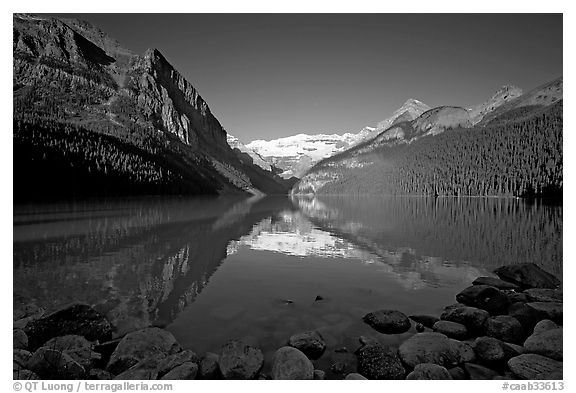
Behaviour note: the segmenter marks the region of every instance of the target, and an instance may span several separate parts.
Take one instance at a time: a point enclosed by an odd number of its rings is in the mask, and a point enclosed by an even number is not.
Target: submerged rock
[[[503,290],[519,290],[520,288],[518,285],[498,278],[492,277],[478,277],[471,283],[474,285],[482,285],[491,286]]]
[[[474,307],[488,311],[491,315],[498,315],[505,314],[510,304],[509,300],[505,293],[494,287],[483,285],[473,285],[456,294],[456,300],[461,303],[469,306]]]
[[[503,280],[512,282],[524,288],[546,288],[555,289],[560,285],[560,281],[556,277],[540,268],[536,265],[531,263],[521,263],[523,264],[518,264],[503,266],[495,270],[494,273]]]
[[[275,380],[311,380],[314,376],[314,367],[310,361],[302,351],[292,347],[286,346],[277,350],[273,356],[272,365],[272,378]]]
[[[436,364],[426,363],[422,363],[417,365],[412,372],[407,375],[406,380],[451,380],[453,379],[451,375],[446,368],[443,367]]]
[[[253,379],[257,376],[263,365],[263,355],[260,349],[250,346],[243,342],[238,340],[233,340],[223,345],[219,359],[219,366],[221,373],[225,379],[240,379],[242,380]]]
[[[557,376],[562,373],[563,363],[537,354],[525,354],[512,358],[508,362],[508,366],[513,373],[518,377],[522,379],[547,379],[551,375]]]
[[[379,332],[386,334],[392,334],[403,333],[409,330],[411,326],[410,321],[406,315],[396,310],[388,310],[384,309],[382,310],[378,310],[367,314],[363,317],[363,321]]]
[[[396,350],[377,344],[369,344],[357,349],[356,354],[358,365],[358,372],[369,379],[384,380],[393,380],[404,379],[406,371]]]
[[[556,328],[532,335],[525,341],[524,346],[526,352],[542,355],[555,360],[562,361],[563,359],[563,328]]]
[[[433,329],[434,331],[445,335],[450,338],[461,340],[468,338],[469,334],[467,328],[463,325],[459,323],[445,320],[441,320],[434,324]]]
[[[301,351],[309,358],[313,360],[317,359],[322,356],[326,348],[326,345],[322,337],[318,332],[314,331],[310,331],[293,335],[289,338],[288,343],[289,346],[296,348]]]

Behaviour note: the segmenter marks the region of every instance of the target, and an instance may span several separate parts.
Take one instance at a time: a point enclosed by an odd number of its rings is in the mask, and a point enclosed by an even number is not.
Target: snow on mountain
[[[522,89],[512,85],[505,85],[498,90],[490,99],[483,103],[477,105],[468,109],[473,124],[480,122],[484,117],[505,103],[514,99],[522,95],[523,93]]]
[[[233,149],[238,149],[242,153],[248,154],[252,158],[253,164],[258,166],[267,171],[272,171],[272,166],[270,162],[262,157],[262,156],[255,151],[247,147],[237,138],[231,134],[227,134],[227,142],[229,146]]]

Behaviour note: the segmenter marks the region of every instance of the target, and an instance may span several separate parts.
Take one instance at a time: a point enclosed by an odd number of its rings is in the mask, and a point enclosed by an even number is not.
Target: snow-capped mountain
[[[258,166],[263,169],[267,171],[273,171],[272,167],[271,162],[265,159],[259,154],[255,151],[249,148],[245,145],[237,138],[231,134],[227,134],[227,142],[229,146],[233,149],[238,149],[242,153],[244,153],[251,157],[253,164]]]

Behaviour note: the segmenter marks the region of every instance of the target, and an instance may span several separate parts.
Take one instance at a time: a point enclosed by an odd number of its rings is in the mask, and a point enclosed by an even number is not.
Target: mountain
[[[512,100],[522,95],[522,89],[512,85],[505,85],[496,92],[490,99],[485,102],[472,107],[468,109],[473,124],[475,124],[482,120],[485,116],[507,102]]]
[[[35,198],[105,195],[160,194],[285,193],[290,185],[271,171],[239,158],[227,143],[227,133],[198,92],[168,61],[157,49],[149,49],[140,57],[89,23],[77,20],[20,14],[14,14],[13,20],[14,178],[15,200]]]
[[[231,134],[227,134],[227,142],[230,147],[237,152],[236,152],[239,159],[250,157],[249,159],[252,160],[252,163],[267,171],[273,172],[273,167],[272,163],[266,160],[253,150],[247,147],[237,138]]]
[[[493,111],[485,114],[483,119],[473,126],[470,111],[456,107],[438,107],[423,113],[416,120],[397,123],[374,138],[316,164],[292,189],[292,194],[384,194],[407,195],[509,195],[520,196],[545,195],[556,196],[561,195],[563,185],[562,168],[562,126],[563,120],[562,85],[561,80],[552,82],[504,103]]]

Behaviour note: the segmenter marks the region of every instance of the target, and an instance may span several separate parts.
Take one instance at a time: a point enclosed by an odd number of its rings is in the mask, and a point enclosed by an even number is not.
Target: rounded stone
[[[546,320],[539,321],[535,326],[533,332],[533,334],[538,334],[546,331],[549,330],[555,329],[559,327],[555,322],[546,319]]]
[[[322,337],[318,332],[314,331],[305,332],[296,334],[290,337],[288,341],[288,345],[296,348],[304,353],[308,358],[313,360],[317,359],[322,356],[326,348],[326,345]]]
[[[434,331],[445,335],[450,338],[461,340],[468,338],[469,334],[467,328],[463,325],[459,323],[445,320],[441,320],[434,324],[433,329]]]
[[[556,302],[563,303],[563,291],[556,289],[536,288],[533,288],[523,291],[527,295],[531,302]]]
[[[345,380],[366,380],[368,379],[358,373],[351,373],[347,375],[346,374]]]
[[[563,360],[563,329],[561,328],[548,330],[538,334],[534,334],[527,339],[524,344],[525,352],[537,354],[556,360],[561,361]]]
[[[495,317],[489,318],[486,323],[486,335],[507,342],[518,343],[522,341],[524,330],[519,321],[514,317],[506,315],[501,315]]]
[[[398,352],[403,362],[408,366],[412,368],[421,363],[431,363],[446,367],[451,367],[462,363],[462,349],[458,341],[449,339],[445,334],[425,332],[416,334],[400,345]]]
[[[260,349],[252,347],[239,340],[234,340],[225,344],[222,348],[219,360],[219,366],[221,373],[225,379],[235,379],[246,380],[253,379],[257,376],[263,365],[263,355]]]
[[[406,372],[396,350],[377,344],[370,344],[359,348],[356,352],[358,372],[369,379],[380,380],[393,380],[404,379],[405,373]]]
[[[222,376],[220,372],[219,365],[219,355],[214,353],[208,352],[201,360],[199,364],[199,374],[200,378],[209,380],[214,379],[218,379]]]
[[[453,380],[451,375],[446,368],[443,367],[436,364],[428,363],[421,363],[416,366],[412,372],[407,375],[406,380]]]
[[[536,377],[542,378],[543,376],[562,373],[563,363],[537,354],[523,354],[513,358],[508,361],[508,366],[513,373],[518,377],[522,379],[536,379]]]
[[[485,285],[473,285],[456,294],[456,300],[459,302],[469,306],[474,307],[488,311],[492,315],[496,315],[505,314],[510,304],[510,301],[505,293],[494,287]]]
[[[471,334],[483,334],[486,328],[485,324],[490,315],[487,311],[473,307],[465,306],[455,306],[445,309],[441,316],[441,320],[445,320],[459,323],[465,326]]]
[[[367,314],[363,317],[363,321],[379,332],[386,334],[394,334],[403,333],[409,330],[411,325],[410,321],[406,315],[396,310],[378,310]]]
[[[310,361],[302,351],[292,347],[286,346],[277,350],[273,356],[272,365],[272,379],[277,380],[311,380],[314,376],[314,367]]]

